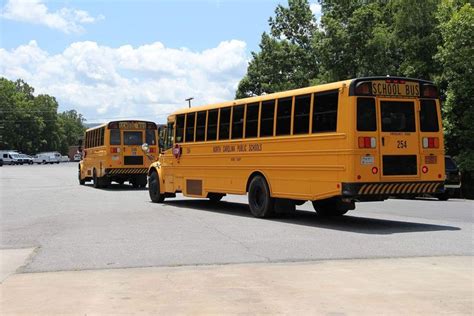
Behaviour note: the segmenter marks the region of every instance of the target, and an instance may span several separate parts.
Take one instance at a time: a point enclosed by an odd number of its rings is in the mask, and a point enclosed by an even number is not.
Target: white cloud
[[[0,75],[11,80],[22,78],[36,89],[35,93],[46,93],[54,96],[59,100],[62,110],[73,108],[84,114],[91,121],[105,120],[118,117],[128,117],[145,118],[163,121],[169,113],[186,105],[185,98],[194,97],[193,105],[204,104],[233,99],[239,81],[245,73],[247,64],[246,44],[240,40],[223,41],[216,47],[199,52],[194,52],[184,48],[179,49],[167,48],[162,43],[157,42],[137,47],[127,45],[116,48],[105,46],[89,41],[73,43],[60,54],[52,55],[41,49],[35,41],[11,50],[0,49]]]
[[[62,8],[55,12],[50,12],[46,5],[40,0],[9,0],[1,10],[0,13],[0,17],[7,19],[35,24],[41,24],[53,29],[59,30],[65,33],[79,33],[84,31],[82,24],[88,24],[93,23],[104,18],[104,16],[93,17],[86,11],[67,8]]]

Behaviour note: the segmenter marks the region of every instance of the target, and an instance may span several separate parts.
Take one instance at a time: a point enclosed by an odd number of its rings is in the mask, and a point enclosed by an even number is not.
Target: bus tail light
[[[375,174],[379,173],[378,172],[378,168],[377,167],[373,167],[372,169],[372,173]]]
[[[422,168],[422,172],[426,174],[428,171],[428,167],[427,166],[423,166]]]
[[[358,140],[359,148],[376,148],[376,138],[374,137],[359,137]]]
[[[422,139],[423,147],[424,148],[439,148],[439,138],[435,137],[425,137]]]
[[[156,152],[156,148],[152,147],[150,147],[149,152],[150,153],[155,153]]]
[[[110,149],[110,153],[115,154],[113,153],[118,153],[120,152],[120,148],[116,147],[111,147]]]

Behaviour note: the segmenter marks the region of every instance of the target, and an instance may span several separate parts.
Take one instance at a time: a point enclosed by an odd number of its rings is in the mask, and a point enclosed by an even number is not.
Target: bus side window
[[[313,122],[312,131],[313,133],[328,132],[335,132],[337,129],[337,121],[338,99],[339,92],[337,90],[331,91],[319,93],[315,94],[313,105]]]
[[[276,136],[282,135],[290,135],[291,125],[292,100],[291,96],[290,98],[280,99],[278,100],[277,109]]]
[[[421,105],[420,114],[420,128],[421,132],[439,132],[439,125],[436,104],[434,100],[420,100]]]
[[[266,101],[262,102],[261,114],[260,133],[260,137],[273,136],[274,119],[275,107],[275,100],[269,100],[271,101]]]
[[[184,128],[185,118],[184,114],[182,115],[178,115],[177,117],[176,136],[176,143],[182,143],[184,139]]]
[[[195,122],[196,113],[190,113],[186,114],[186,129],[185,142],[194,142],[194,138]]]
[[[245,138],[250,138],[259,136],[258,135],[258,121],[259,107],[259,103],[255,103],[247,105],[246,122],[245,134]]]
[[[197,113],[196,133],[196,141],[204,141],[205,139],[206,118],[206,111],[202,111]]]
[[[310,105],[311,101],[311,95],[302,95],[295,97],[295,102],[293,130],[293,134],[308,134],[309,132]]]
[[[146,129],[145,136],[145,143],[147,143],[149,145],[156,145],[156,140],[155,136],[156,130],[154,129]]]
[[[219,136],[219,140],[221,140],[225,139],[225,140],[229,139],[229,132],[230,120],[231,108],[229,107],[227,108],[221,108],[220,111],[220,115]]]
[[[233,107],[232,126],[232,139],[241,139],[243,136],[243,129],[244,109],[244,105],[241,105]]]
[[[217,109],[215,110],[209,110],[208,115],[207,134],[207,141],[212,141],[217,139],[217,123],[218,115],[218,111]]]

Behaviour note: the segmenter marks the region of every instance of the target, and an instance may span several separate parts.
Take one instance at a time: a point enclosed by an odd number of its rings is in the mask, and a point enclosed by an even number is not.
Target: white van
[[[55,163],[56,161],[54,155],[47,153],[40,153],[33,156],[33,162],[39,164]]]
[[[51,164],[55,163],[59,164],[61,160],[61,154],[58,152],[42,152],[40,153],[39,153],[33,158],[35,163],[41,164],[41,163],[45,164],[46,163],[51,163]]]
[[[0,156],[2,159],[4,164],[14,165],[18,165],[23,164],[23,159],[19,156],[18,152],[14,151],[0,151]]]

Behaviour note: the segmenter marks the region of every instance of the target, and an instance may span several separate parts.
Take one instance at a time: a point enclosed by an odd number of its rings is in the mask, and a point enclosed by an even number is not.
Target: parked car
[[[445,171],[446,175],[445,182],[445,192],[435,196],[440,200],[446,201],[450,198],[455,196],[457,192],[456,191],[460,190],[461,184],[461,174],[454,160],[449,156],[445,156]]]
[[[33,164],[33,158],[31,156],[24,154],[19,154],[20,158],[21,159],[23,163],[32,164]]]
[[[74,161],[77,162],[81,160],[82,159],[82,155],[80,153],[76,153],[73,158]]]
[[[3,158],[0,158],[0,167],[2,167],[4,163],[3,162]]]
[[[63,155],[62,157],[61,155],[61,162],[69,162],[70,160],[68,156],[67,155]]]

